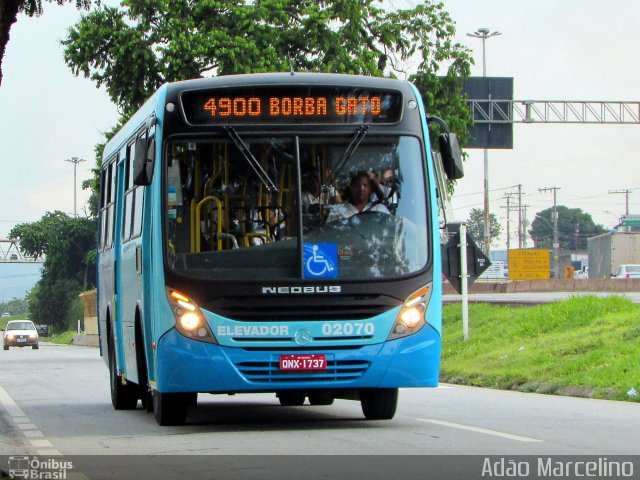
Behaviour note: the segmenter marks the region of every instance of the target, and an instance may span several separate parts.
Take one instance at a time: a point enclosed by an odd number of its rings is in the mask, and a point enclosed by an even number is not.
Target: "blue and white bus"
[[[222,394],[274,392],[282,405],[330,405],[336,398],[358,400],[367,419],[391,419],[395,414],[399,387],[432,387],[438,384],[441,343],[441,263],[436,171],[445,171],[451,179],[462,175],[456,135],[442,135],[443,165],[436,165],[431,154],[426,117],[417,89],[406,81],[358,76],[298,73],[241,75],[191,80],[163,85],[106,145],[102,162],[98,254],[98,310],[101,351],[110,370],[111,397],[114,409],[135,409],[139,399],[160,425],[183,424],[199,393]],[[359,188],[367,192],[359,205],[353,200]]]

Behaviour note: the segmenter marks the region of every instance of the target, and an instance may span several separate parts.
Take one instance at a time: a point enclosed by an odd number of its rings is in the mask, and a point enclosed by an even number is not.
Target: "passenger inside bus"
[[[379,183],[374,180],[375,176],[371,172],[359,171],[352,179],[348,188],[345,192],[345,196],[346,200],[342,203],[331,207],[327,221],[328,223],[343,219],[347,219],[356,214],[364,212],[377,212],[386,214],[390,214],[389,210],[382,202],[384,199]],[[379,199],[376,201],[372,201],[372,195]]]
[[[321,199],[321,187],[318,175],[316,172],[312,171],[302,175],[302,189],[301,202],[303,210],[303,213],[318,213]]]

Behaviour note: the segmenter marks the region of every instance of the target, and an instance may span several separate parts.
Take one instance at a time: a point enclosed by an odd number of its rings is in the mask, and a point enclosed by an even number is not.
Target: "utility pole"
[[[507,248],[507,256],[510,249],[510,194],[505,194],[506,200],[507,222],[507,238],[506,242]]]
[[[71,157],[73,158],[63,160],[67,162],[73,163],[74,167],[74,185],[73,189],[74,195],[74,217],[77,217],[77,201],[76,182],[77,176],[76,172],[78,163],[82,162],[87,160],[76,157]]]
[[[485,253],[489,258],[490,254],[490,220],[489,197],[489,180],[488,149],[484,149],[484,237]],[[486,77],[486,40],[494,36],[501,35],[501,33],[496,31],[490,33],[490,28],[482,27],[475,32],[466,34],[468,36],[482,40],[482,55],[483,77]]]
[[[553,210],[553,241],[554,263],[554,278],[558,278],[559,272],[559,245],[558,224],[557,201],[557,191],[561,187],[548,187],[539,189],[540,192],[553,191],[553,199],[554,203]]]
[[[522,234],[523,232],[522,241],[522,248],[527,248],[527,242],[526,229],[528,224],[527,217],[527,210],[529,206],[530,205],[523,205],[522,207],[523,211],[522,215]]]
[[[629,196],[632,191],[633,190],[627,189],[623,189],[621,190],[609,190],[608,194],[625,194],[626,200],[626,205],[625,214],[628,215],[629,213]]]
[[[517,184],[518,192],[518,244],[520,249],[524,248],[524,243],[523,239],[525,235],[523,234],[524,230],[523,224],[522,203],[522,184]]]
[[[515,194],[512,193],[505,194],[506,203],[506,207],[500,207],[502,208],[506,208],[507,214],[507,241],[506,239],[507,253],[511,249],[510,236],[510,211],[519,211],[516,207],[511,204],[511,196]]]

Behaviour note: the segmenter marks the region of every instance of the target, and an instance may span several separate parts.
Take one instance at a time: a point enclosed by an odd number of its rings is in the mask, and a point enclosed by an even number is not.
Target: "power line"
[[[514,185],[512,186],[499,188],[488,190],[491,192],[495,192],[507,190],[512,189],[517,187],[519,185]],[[474,192],[462,194],[455,195],[456,197],[460,197],[476,195],[483,194],[484,192],[482,191],[478,191],[480,192]]]

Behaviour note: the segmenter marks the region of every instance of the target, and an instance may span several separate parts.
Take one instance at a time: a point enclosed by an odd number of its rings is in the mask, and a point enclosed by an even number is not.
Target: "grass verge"
[[[459,304],[445,305],[443,317],[442,381],[494,388],[622,400],[640,401],[640,335],[640,306],[622,297],[615,296],[606,298],[578,297],[559,302],[535,306],[514,308],[484,304],[469,305],[469,340],[465,341],[462,336],[461,308]]]
[[[72,331],[67,331],[47,337],[42,338],[43,341],[58,344],[65,344],[70,345],[73,337],[78,332]]]

